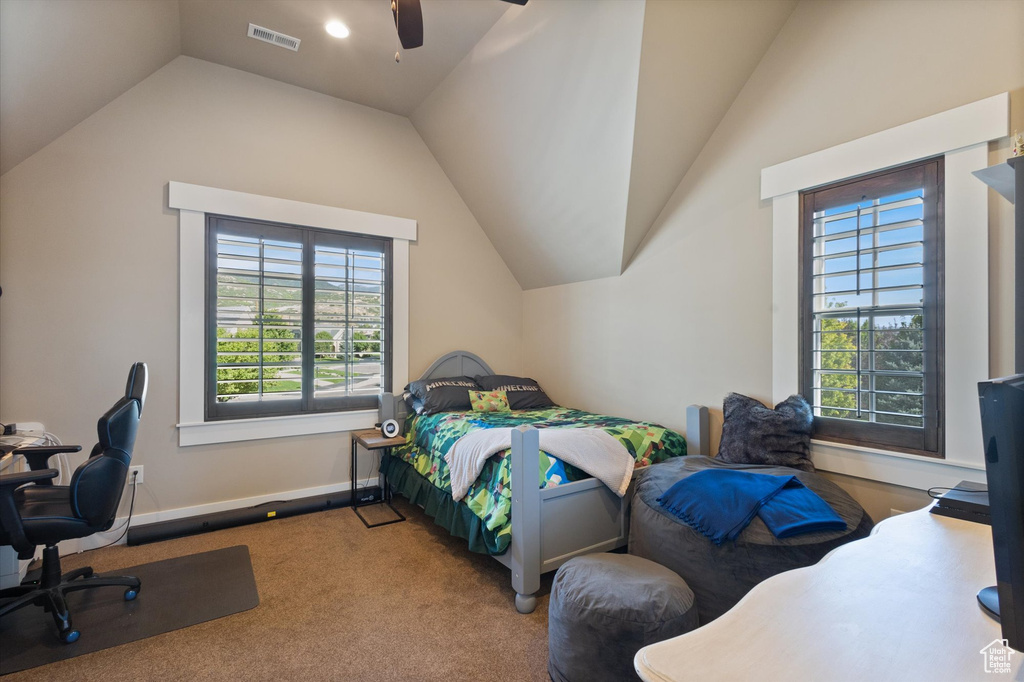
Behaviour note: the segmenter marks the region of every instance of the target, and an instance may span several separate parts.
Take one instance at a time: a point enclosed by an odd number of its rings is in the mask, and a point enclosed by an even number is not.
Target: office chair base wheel
[[[134,600],[138,596],[139,588],[134,589],[130,588],[124,592],[124,597],[125,601],[130,601]]]
[[[78,640],[80,636],[80,632],[76,629],[71,629],[59,633],[59,636],[62,642],[66,644],[71,644]]]

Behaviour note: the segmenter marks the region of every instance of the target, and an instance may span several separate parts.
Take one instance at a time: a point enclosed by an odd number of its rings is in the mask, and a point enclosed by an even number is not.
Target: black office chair
[[[135,363],[130,370],[125,395],[98,420],[98,441],[88,460],[76,469],[68,486],[53,486],[52,481],[60,472],[46,467],[47,459],[54,454],[81,451],[81,446],[34,447],[18,449],[15,453],[25,455],[31,470],[0,476],[0,545],[11,545],[22,559],[32,559],[37,545],[44,545],[42,572],[38,580],[0,591],[0,612],[1,617],[30,604],[42,606],[53,615],[62,642],[76,642],[80,633],[72,627],[65,600],[66,592],[108,586],[125,586],[124,600],[134,600],[142,586],[136,577],[96,577],[91,567],[80,568],[62,575],[57,542],[84,537],[107,530],[113,525],[124,487],[147,390],[147,367],[145,363]]]

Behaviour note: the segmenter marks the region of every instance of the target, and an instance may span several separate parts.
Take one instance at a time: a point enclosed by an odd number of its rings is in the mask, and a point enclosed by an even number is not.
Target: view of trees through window
[[[804,328],[802,386],[817,418],[814,433],[841,439],[854,439],[930,452],[937,450],[936,402],[937,332],[942,310],[936,306],[938,215],[940,163],[934,160],[840,183],[804,194]]]
[[[877,422],[920,427],[922,423],[923,403],[923,386],[921,340],[924,317],[919,313],[905,316],[886,316],[884,322],[878,317],[869,317],[858,322],[857,316],[820,318],[821,370],[827,370],[820,376],[821,402],[820,416],[871,421],[872,412]],[[873,360],[876,372],[861,372],[858,391],[858,368],[870,368]]]
[[[294,393],[301,390],[301,377],[294,375],[295,369],[290,368],[294,355],[301,351],[301,341],[295,339],[294,332],[274,325],[281,323],[279,316],[267,315],[263,317],[262,355],[263,366],[253,366],[253,359],[260,354],[260,327],[236,328],[232,330],[217,327],[218,349],[218,401],[225,402],[235,395],[257,395],[261,381],[265,393]],[[380,362],[379,331],[368,333],[356,330],[353,334],[352,352],[359,361]],[[344,352],[336,351],[337,343],[330,332],[323,330],[316,332],[315,355],[317,361],[345,364]],[[317,378],[324,384],[333,386],[344,383],[347,373],[345,368],[318,367]],[[226,294],[230,294],[230,284],[220,289]]]
[[[262,227],[268,234],[248,236],[243,230],[212,234],[216,268],[211,270],[215,337],[212,341],[215,392],[211,398],[216,404],[300,400],[307,394],[320,401],[359,396],[374,397],[382,390],[385,368],[386,261],[381,243],[316,235],[304,236],[300,228]],[[312,340],[312,357],[304,357],[304,340]]]

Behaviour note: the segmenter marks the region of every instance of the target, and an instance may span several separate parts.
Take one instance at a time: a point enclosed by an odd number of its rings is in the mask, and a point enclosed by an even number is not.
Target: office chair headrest
[[[120,399],[98,420],[97,427],[100,452],[104,454],[112,454],[110,450],[118,450],[130,457],[134,446],[140,418],[139,403],[135,398],[126,397]]]
[[[76,517],[87,521],[89,525],[101,530],[106,530],[112,525],[126,479],[138,429],[140,400],[134,397],[123,397],[98,420],[97,426],[99,442],[93,453],[100,452],[76,468],[69,485],[71,509]]]
[[[135,399],[138,403],[139,417],[142,414],[147,393],[148,387],[148,369],[146,363],[142,362],[135,362],[129,371],[125,393],[125,397]]]

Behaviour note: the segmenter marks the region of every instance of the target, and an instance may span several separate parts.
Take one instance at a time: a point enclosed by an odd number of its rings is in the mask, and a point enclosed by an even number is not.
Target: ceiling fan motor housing
[[[423,27],[422,12],[419,0],[392,0],[391,5],[396,27],[403,49],[413,49],[423,45]]]

